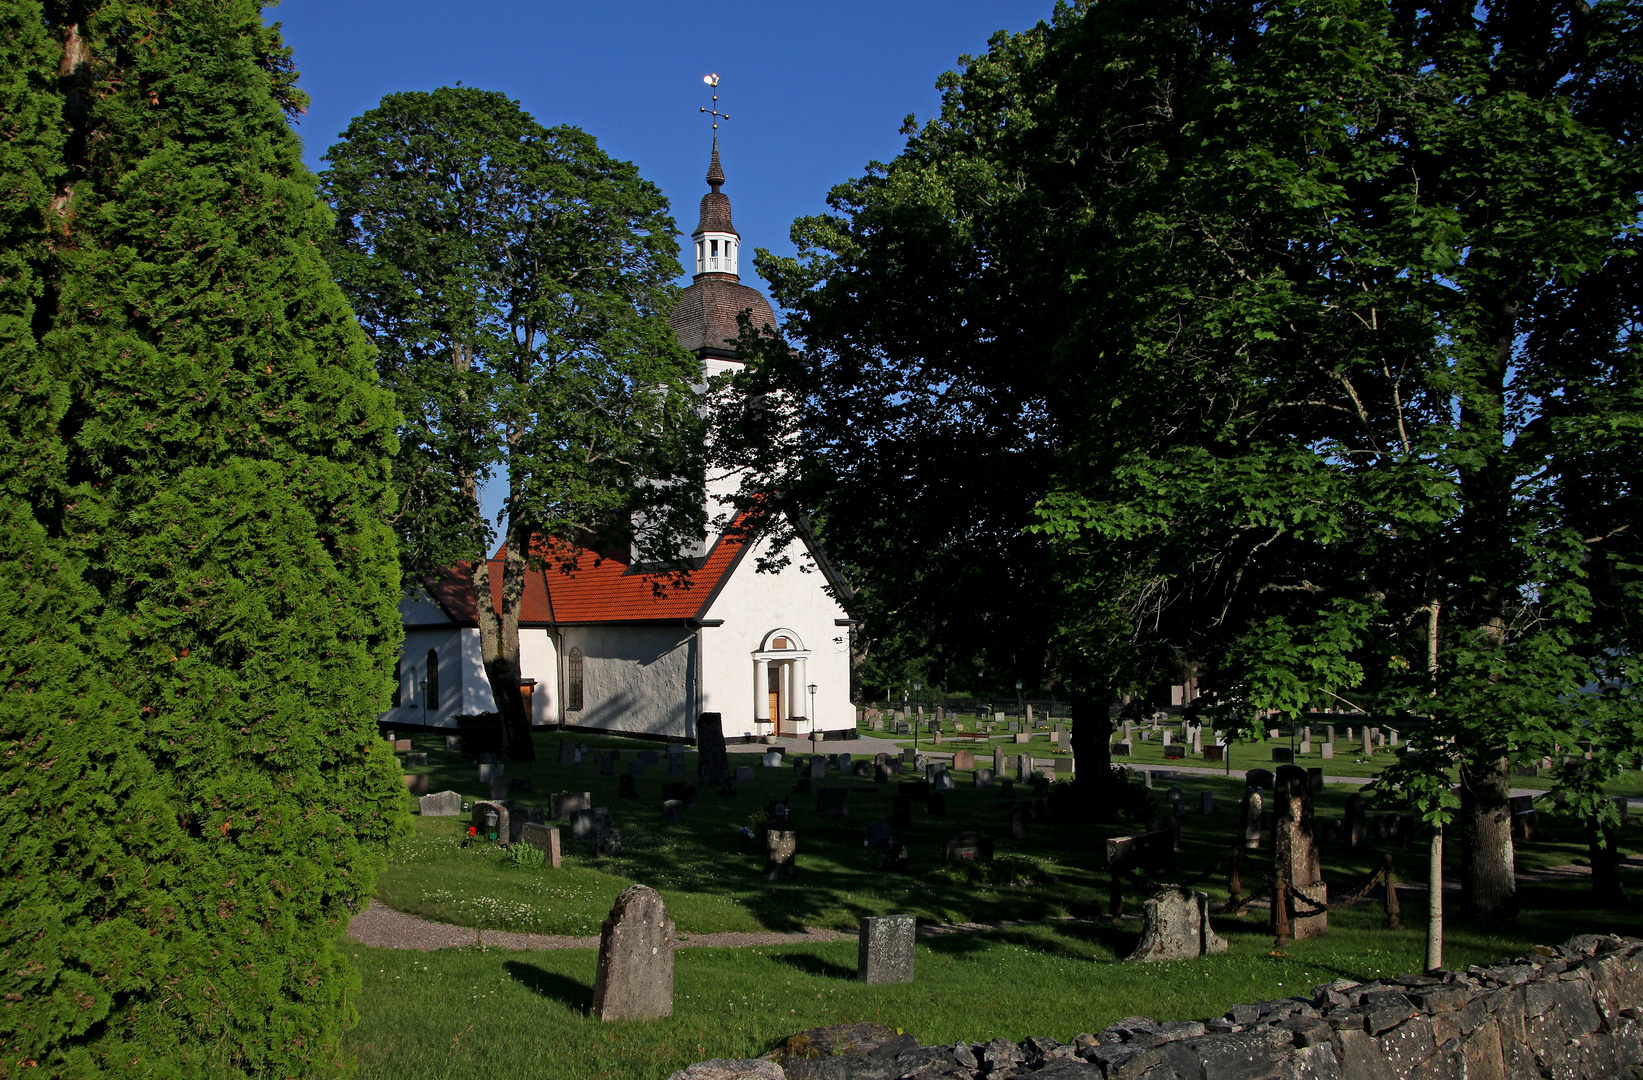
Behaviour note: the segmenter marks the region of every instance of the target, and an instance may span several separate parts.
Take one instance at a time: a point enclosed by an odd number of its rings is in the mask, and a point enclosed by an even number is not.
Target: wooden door
[[[782,734],[781,726],[780,697],[780,668],[778,664],[773,663],[768,666],[768,686],[769,715],[773,725],[773,731],[778,735]]]

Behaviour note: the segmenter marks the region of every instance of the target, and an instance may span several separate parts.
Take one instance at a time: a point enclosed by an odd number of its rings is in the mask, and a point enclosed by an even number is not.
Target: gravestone
[[[674,951],[677,943],[673,921],[668,917],[661,893],[644,885],[631,885],[622,892],[602,926],[592,1009],[602,1021],[645,1020],[671,1016],[673,1008]]]
[[[1368,758],[1373,756],[1373,729],[1367,726],[1362,729],[1361,750],[1361,756]]]
[[[489,794],[491,799],[495,801],[502,801],[508,799],[509,781],[505,776],[492,776],[489,782]]]
[[[550,796],[550,805],[551,817],[556,820],[568,820],[572,811],[592,808],[591,793],[587,792],[559,792]]]
[[[974,774],[974,783],[977,788],[989,788],[993,785],[995,772],[989,768],[978,768]]]
[[[526,823],[523,827],[522,839],[524,843],[540,850],[544,853],[544,864],[550,868],[557,869],[561,867],[561,851],[560,832],[558,828],[536,823]]]
[[[396,739],[393,744],[394,753],[407,752],[412,749],[412,742],[408,739]]]
[[[480,782],[487,783],[494,778],[505,776],[505,766],[500,764],[492,764],[480,763],[478,767],[478,778]]]
[[[847,753],[841,753],[836,756],[837,760],[836,762],[838,769],[842,772],[849,772],[853,766],[853,759],[851,754]]]
[[[766,855],[765,880],[769,881],[790,880],[794,874],[796,850],[796,832],[786,829],[766,828],[765,833]]]
[[[460,815],[462,800],[461,795],[454,791],[447,790],[441,792],[425,795],[419,799],[419,811],[423,817],[454,817]]]
[[[873,847],[882,847],[890,840],[890,824],[883,820],[876,820],[868,824],[866,832],[866,846]]]
[[[973,751],[967,750],[959,750],[954,753],[952,767],[954,771],[971,770],[975,769],[975,757]]]
[[[873,777],[874,783],[881,784],[888,783],[890,774],[890,768],[888,764],[881,762],[876,762],[873,766]]]
[[[608,811],[602,808],[571,811],[570,817],[571,838],[575,840],[593,839],[598,831],[608,823]]]
[[[562,740],[558,745],[558,756],[557,763],[561,765],[576,764],[579,760],[579,755],[574,744],[567,740]]]
[[[843,818],[848,817],[848,788],[821,788],[815,792],[816,804],[816,816],[824,818],[832,817]]]
[[[782,766],[783,762],[783,755],[774,751],[769,751],[762,754],[761,761],[763,767],[770,768],[778,768]]]
[[[1014,781],[1006,777],[995,778],[999,786],[1000,796],[1007,800],[1013,797],[1013,793]]]
[[[486,841],[507,842],[510,832],[509,812],[506,806],[496,802],[477,800],[472,805],[470,821],[470,827],[476,830],[475,834],[477,838]],[[494,813],[495,821],[490,820]]]
[[[895,726],[895,734],[903,736],[911,734],[911,728],[909,724],[905,722],[897,722]]]
[[[674,799],[680,802],[684,811],[688,812],[696,810],[697,792],[696,784],[688,782],[671,782],[662,785],[662,795],[664,799]]]
[[[429,786],[429,778],[427,774],[402,774],[402,779],[406,789],[411,795],[418,797],[428,794]]]
[[[1136,948],[1125,961],[1152,962],[1191,958],[1224,953],[1228,948],[1227,942],[1216,935],[1210,924],[1207,894],[1180,887],[1171,887],[1160,891],[1144,903],[1142,934]]]
[[[1024,782],[1029,781],[1034,774],[1034,760],[1032,754],[1018,754],[1016,763],[1018,779]]]
[[[995,777],[1001,777],[1005,775],[1006,771],[1006,753],[1002,745],[996,745],[994,748],[992,769]]]
[[[667,821],[676,821],[682,818],[684,810],[684,804],[678,799],[665,799],[662,804],[662,820]]]
[[[936,773],[932,783],[932,789],[936,792],[946,792],[954,790],[956,786],[955,778],[952,773],[943,768]]]
[[[1053,759],[1053,765],[1054,771],[1058,776],[1069,775],[1073,774],[1075,762],[1071,757],[1060,756]]]
[[[1024,744],[1029,744],[1031,741],[1031,735],[1028,733],[1019,733],[1014,736],[1014,742],[1019,745]]]
[[[404,754],[403,763],[404,767],[426,767],[428,763],[426,752],[413,752]]]
[[[1221,762],[1225,760],[1226,746],[1219,744],[1211,744],[1202,748],[1203,759],[1207,762]]]
[[[818,753],[810,758],[808,775],[812,780],[823,779],[827,776],[828,766],[827,759]]]
[[[1267,736],[1269,740],[1275,740],[1281,737],[1281,731],[1277,728],[1270,728],[1267,732]]]
[[[882,718],[876,717],[871,722],[871,730],[875,732],[882,732],[884,729],[884,723]]]
[[[445,750],[449,752],[460,752],[462,749],[462,737],[459,735],[444,735]]]
[[[734,774],[736,781],[741,782],[752,781],[755,777],[756,773],[754,767],[742,765],[744,766],[737,766]]]
[[[1305,769],[1287,765],[1277,772],[1274,790],[1274,865],[1282,869],[1285,879],[1299,896],[1284,899],[1285,913],[1275,899],[1272,909],[1274,927],[1281,913],[1288,915],[1293,939],[1323,936],[1327,931],[1327,911],[1317,910],[1328,893],[1321,876],[1321,860],[1314,834],[1314,808],[1312,791]]]
[[[595,849],[595,855],[602,857],[612,857],[620,854],[621,848],[620,831],[614,827],[606,827],[596,832],[594,837]]]
[[[1162,731],[1162,746],[1168,748],[1173,745],[1172,732],[1168,730]]]
[[[1367,841],[1367,826],[1365,810],[1365,802],[1363,796],[1357,793],[1348,796],[1345,803],[1344,824],[1344,839],[1347,847],[1353,849],[1363,847]]]
[[[717,712],[702,712],[697,719],[696,731],[698,754],[698,782],[704,785],[718,786],[724,784],[729,778],[728,761],[721,714]]]
[[[1240,808],[1240,835],[1244,848],[1251,850],[1257,849],[1261,846],[1263,801],[1259,788],[1247,787]]]
[[[1007,723],[1006,730],[1011,733],[1018,733],[1022,730],[1019,722],[1011,720]]]
[[[1276,763],[1292,763],[1294,759],[1294,754],[1290,748],[1281,746],[1275,746],[1271,748],[1271,760]]]
[[[1272,789],[1275,775],[1272,771],[1261,768],[1257,768],[1246,771],[1246,786],[1268,790]]]
[[[944,861],[949,863],[961,860],[990,863],[994,857],[994,843],[989,835],[973,831],[966,831],[958,834],[947,841],[944,847]]]
[[[1017,840],[1026,839],[1028,835],[1027,823],[1030,809],[1026,804],[1017,803],[1010,806],[1010,816],[1011,838]]]
[[[943,737],[942,732],[939,727],[937,727],[932,729],[933,739],[933,745],[940,746],[943,742]]]
[[[905,795],[895,795],[892,800],[892,808],[891,823],[894,828],[911,827],[913,798]]]
[[[1332,742],[1328,742],[1321,745],[1320,755],[1323,760],[1332,760],[1334,756],[1334,746]]]
[[[619,779],[619,798],[628,799],[634,799],[638,797],[635,778],[631,773],[621,775]]]
[[[1401,737],[1399,731],[1395,729],[1388,729],[1390,745],[1395,747],[1399,745]]]
[[[1130,740],[1126,739],[1113,744],[1110,749],[1111,756],[1132,756],[1133,745]]]
[[[1206,790],[1201,792],[1200,803],[1200,811],[1202,815],[1207,816],[1214,814],[1214,797],[1211,791]]]
[[[1164,748],[1164,758],[1167,760],[1183,760],[1186,755],[1187,745],[1166,745]]]
[[[858,981],[868,984],[912,983],[914,979],[915,918],[910,915],[864,917],[860,923],[858,953]],[[903,852],[903,870],[905,866],[905,852]]]
[[[1310,755],[1312,751],[1311,740],[1311,727],[1303,727],[1300,745],[1300,753],[1303,755]]]
[[[1307,780],[1310,790],[1314,795],[1322,791],[1324,787],[1324,770],[1320,767],[1311,767],[1306,770],[1307,774]]]

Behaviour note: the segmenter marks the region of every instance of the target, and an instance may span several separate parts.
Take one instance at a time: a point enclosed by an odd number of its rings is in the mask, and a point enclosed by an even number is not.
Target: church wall
[[[754,726],[756,693],[753,654],[760,649],[771,630],[786,629],[795,632],[806,649],[806,681],[818,686],[812,723],[801,731],[854,728],[855,712],[849,697],[848,627],[834,625],[846,613],[824,590],[826,581],[800,546],[795,545],[792,562],[778,574],[759,574],[756,568],[758,557],[769,549],[762,543],[743,557],[703,618],[709,620],[724,619],[724,626],[703,628],[702,711],[719,711],[726,735],[769,732],[769,726]],[[806,693],[794,713],[808,713],[811,705]]]
[[[567,658],[574,647],[582,651],[584,667],[584,709],[564,712],[568,725],[683,739],[693,733],[692,712],[695,701],[695,632],[678,624],[661,626],[588,626],[564,628],[562,646]]]
[[[447,621],[443,626],[407,627],[401,652],[400,669],[401,705],[387,710],[378,717],[380,722],[436,726],[454,726],[456,716],[466,710],[465,703],[468,697],[469,665],[466,654],[465,631]],[[439,661],[439,678],[440,702],[437,708],[424,708],[420,684],[427,676],[427,654],[429,649],[436,650]],[[474,644],[477,650],[477,631],[472,631],[476,637]]]
[[[532,713],[531,722],[533,726],[554,725],[558,723],[559,662],[554,636],[548,629],[520,629],[520,668],[522,677],[536,679],[532,697]]]

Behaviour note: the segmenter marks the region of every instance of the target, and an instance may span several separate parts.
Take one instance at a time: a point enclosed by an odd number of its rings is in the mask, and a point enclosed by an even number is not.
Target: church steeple
[[[699,222],[692,236],[695,250],[695,275],[721,274],[738,281],[740,238],[733,225],[729,198],[720,191],[725,179],[715,135],[710,165],[705,178],[711,189],[701,200]]]

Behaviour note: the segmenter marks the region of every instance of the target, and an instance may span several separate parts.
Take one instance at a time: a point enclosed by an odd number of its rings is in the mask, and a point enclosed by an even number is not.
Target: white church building
[[[844,594],[844,583],[828,580],[828,562],[809,551],[796,552],[780,572],[759,573],[756,568],[769,543],[722,535],[709,538],[704,561],[685,589],[653,589],[656,580],[620,556],[583,560],[571,575],[552,567],[528,572],[519,629],[522,686],[533,724],[627,733],[678,740],[693,738],[696,715],[719,712],[726,736],[798,735],[855,729],[855,709],[850,699],[849,618],[832,593]],[[378,719],[399,726],[454,727],[459,716],[496,711],[482,662],[470,567],[459,564],[424,589],[408,591],[400,606],[405,633],[395,705]],[[736,368],[737,314],[747,310],[755,327],[776,322],[765,297],[739,281],[740,238],[733,225],[716,139],[698,226],[692,236],[695,272],[671,321],[682,344],[701,359],[705,377]],[[501,553],[490,561],[494,601],[500,607]]]

